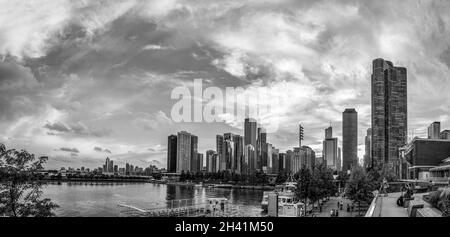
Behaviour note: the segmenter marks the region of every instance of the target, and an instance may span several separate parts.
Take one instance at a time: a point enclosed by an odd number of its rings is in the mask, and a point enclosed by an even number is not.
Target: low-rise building
[[[430,169],[440,166],[443,160],[450,157],[450,140],[430,139],[425,139],[416,137],[408,144],[400,150],[401,162],[397,166],[396,170],[397,174],[403,174],[407,176],[405,177],[400,176],[401,178],[412,179],[430,179]]]

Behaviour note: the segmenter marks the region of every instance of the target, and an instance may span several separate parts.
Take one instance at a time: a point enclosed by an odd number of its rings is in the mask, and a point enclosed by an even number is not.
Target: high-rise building
[[[239,135],[234,135],[233,139],[234,141],[234,159],[232,162],[231,167],[232,171],[239,174],[240,173],[241,173],[243,155],[244,153],[243,141],[243,137]]]
[[[428,126],[428,139],[440,139],[440,122],[434,121],[436,122],[434,122]]]
[[[341,153],[341,149],[342,148],[338,147],[338,151],[337,166],[337,170],[338,172],[342,171],[342,162]]]
[[[182,171],[186,172],[190,171],[191,167],[191,156],[193,152],[192,151],[192,144],[191,134],[185,131],[182,131],[177,133],[177,163],[176,161],[177,170],[176,168],[177,173],[181,173]]]
[[[171,173],[175,173],[176,172],[177,150],[177,136],[175,135],[172,135],[168,136],[167,155],[167,172]]]
[[[342,144],[343,146],[343,167],[342,167],[344,171],[351,170],[352,167],[358,165],[357,148],[358,129],[357,122],[357,113],[354,108],[348,109],[347,107],[343,113],[343,130],[342,134],[343,140]]]
[[[285,171],[288,172],[293,172],[292,169],[293,155],[293,151],[291,150],[287,150],[286,153],[286,166]]]
[[[219,162],[217,165],[219,166],[219,169],[217,171],[225,170],[226,168],[226,163],[224,157],[224,139],[223,135],[216,135],[216,152],[218,156]]]
[[[257,123],[254,119],[250,118],[246,118],[244,124],[244,145],[251,145],[255,148],[256,148],[256,144],[257,128]]]
[[[278,174],[279,172],[279,149],[275,149],[275,147],[273,147],[272,152],[272,161],[271,174]]]
[[[292,151],[291,162],[291,169],[292,173],[297,173],[302,167],[302,159],[301,161],[302,153],[301,155],[302,151],[301,148],[297,147],[295,147],[293,153]],[[286,154],[289,154],[289,150],[288,153]]]
[[[286,153],[279,153],[278,157],[279,161],[278,167],[279,169],[279,173],[287,172],[286,161]]]
[[[450,140],[450,130],[445,130],[441,132],[440,135],[440,139],[443,140]]]
[[[272,159],[273,155],[273,151],[274,147],[270,143],[266,143],[265,149],[264,149],[266,153],[266,166],[263,166],[263,172],[266,174],[270,174],[272,172],[273,164],[272,165],[273,160]]]
[[[203,154],[199,153],[197,155],[198,159],[197,157],[197,163],[196,168],[197,168],[196,172],[202,172],[203,168]]]
[[[330,128],[325,129],[325,139],[323,142],[323,159],[325,162],[327,167],[331,169],[336,171],[337,169],[337,159],[338,153],[337,155],[338,147],[338,139],[332,137],[332,127],[328,127]]]
[[[302,146],[301,150],[304,151],[300,154],[302,154],[301,160],[302,162],[302,166],[303,166],[307,169],[312,170],[315,166],[315,159],[316,161],[315,151],[311,148],[308,146]]]
[[[256,164],[252,164],[251,171],[252,172],[253,172],[257,169],[258,161],[257,163],[258,158],[256,157],[257,155],[257,128],[257,121],[251,118],[246,118],[244,124],[244,146],[251,145],[253,146],[253,151],[256,153],[251,157],[255,160],[251,162]]]
[[[267,141],[267,134],[264,128],[260,127],[256,130],[258,130],[257,135],[258,135],[257,138],[256,158],[257,156],[256,165],[256,169],[261,170],[262,170],[263,162],[262,163],[263,157],[263,150],[265,145]]]
[[[254,147],[250,144],[244,146],[244,159],[242,165],[242,173],[252,174],[256,170],[255,165],[256,167],[256,159],[255,155],[256,153]]]
[[[392,168],[399,160],[399,148],[404,146],[407,141],[407,70],[403,67],[395,67],[391,62],[376,58],[373,62],[373,72],[371,78],[371,88],[372,92],[371,99],[371,107],[372,111],[371,115],[372,131],[371,148],[372,156],[372,166],[377,165],[386,165]],[[345,152],[343,158],[345,159]]]
[[[234,154],[235,156],[234,147],[234,135],[231,133],[225,133],[223,137],[224,137],[224,141],[223,146],[224,151],[225,169],[231,171],[232,171],[232,164],[235,159]]]
[[[191,156],[190,167],[190,171],[191,171],[195,172],[199,170],[199,167],[197,167],[198,163],[198,137],[194,135],[191,134]]]
[[[371,139],[372,137],[371,128],[368,128],[367,130],[367,134],[365,137],[365,148],[364,163],[364,167],[367,168],[371,167],[372,163],[371,158]]]
[[[327,128],[325,130],[325,139],[332,138],[332,127],[331,126]]]
[[[104,171],[105,173],[109,172],[110,168],[110,161],[109,157],[107,157],[105,162]]]
[[[206,153],[206,172],[210,173],[214,173],[216,172],[215,167],[215,160],[212,160],[216,158],[214,156],[215,152],[212,150],[208,150]]]

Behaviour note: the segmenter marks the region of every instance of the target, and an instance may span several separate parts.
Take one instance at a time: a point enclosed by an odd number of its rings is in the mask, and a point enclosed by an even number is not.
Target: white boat
[[[292,181],[288,181],[281,185],[276,186],[275,190],[273,191],[264,191],[263,194],[263,198],[261,204],[263,210],[267,212],[268,204],[268,200],[269,194],[277,194],[278,196],[278,207],[282,206],[286,204],[294,204],[296,200],[295,199],[295,192],[297,183]]]

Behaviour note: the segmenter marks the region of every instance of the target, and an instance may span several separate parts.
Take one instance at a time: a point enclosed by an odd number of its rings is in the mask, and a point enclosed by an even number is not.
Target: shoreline
[[[107,184],[116,183],[145,183],[160,184],[176,186],[184,186],[195,187],[210,188],[233,189],[240,189],[261,190],[271,190],[275,189],[275,186],[265,185],[250,185],[228,184],[217,184],[205,183],[179,182],[170,182],[154,180],[134,180],[112,179],[97,179],[93,180],[79,179],[70,179],[58,180],[42,179],[41,182],[49,183],[58,185],[62,183],[85,183],[94,185],[96,184],[109,183]]]

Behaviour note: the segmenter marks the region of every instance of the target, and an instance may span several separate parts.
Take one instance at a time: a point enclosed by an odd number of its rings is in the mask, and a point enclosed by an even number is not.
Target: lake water
[[[231,203],[240,207],[240,216],[261,216],[262,212],[260,203],[262,199],[263,192],[259,190],[235,189],[212,188],[144,183],[112,183],[108,184],[92,183],[63,183],[59,185],[55,184],[49,184],[43,187],[44,197],[50,198],[61,207],[55,211],[57,216],[71,216],[93,217],[100,216],[104,217],[127,216],[131,216],[132,214],[129,209],[117,206],[119,203],[133,206],[138,208],[145,209],[165,208],[171,205],[176,205],[178,201],[171,202],[174,200],[189,199],[191,202],[198,203],[208,198],[227,198]]]

